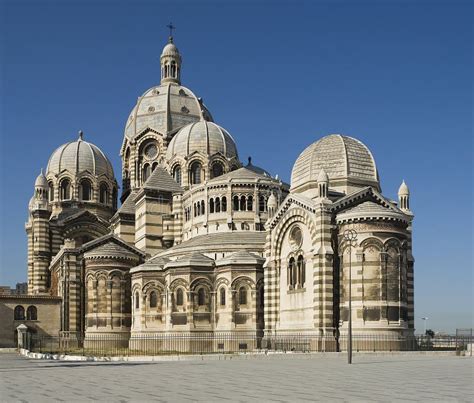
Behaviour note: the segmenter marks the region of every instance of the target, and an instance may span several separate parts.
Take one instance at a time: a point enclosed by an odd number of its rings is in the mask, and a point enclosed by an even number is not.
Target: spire
[[[173,30],[176,29],[171,23],[167,26],[170,30],[170,34],[168,39],[168,43],[164,47],[162,53],[160,57],[161,71],[161,84],[168,83],[173,83],[180,84],[181,63],[182,61],[181,56],[174,42],[173,35]]]
[[[399,188],[398,192],[399,204],[399,208],[404,211],[408,211],[410,209],[409,206],[409,197],[410,193],[408,187],[403,179],[402,183]]]
[[[317,180],[318,188],[318,196],[321,198],[327,198],[328,196],[329,178],[325,170],[322,168],[319,173]]]

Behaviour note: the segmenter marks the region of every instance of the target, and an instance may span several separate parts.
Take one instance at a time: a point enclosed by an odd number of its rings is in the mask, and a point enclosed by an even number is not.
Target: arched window
[[[233,210],[235,211],[239,211],[239,198],[237,195],[233,197]]]
[[[225,196],[223,197],[222,198],[222,212],[226,212],[227,210],[227,200]]]
[[[220,176],[224,173],[223,167],[221,163],[217,162],[212,165],[212,172],[211,170],[212,178],[214,178]]]
[[[117,209],[117,189],[115,188],[113,188],[112,197],[112,201],[113,209]]]
[[[151,169],[149,164],[145,164],[143,168],[143,183],[146,182],[146,181],[150,175]]]
[[[190,184],[200,184],[201,182],[201,171],[202,167],[200,162],[196,161],[191,164],[190,171]]]
[[[296,282],[296,275],[295,260],[292,256],[292,258],[290,258],[288,265],[287,278],[287,282],[291,289],[292,288],[295,286]]]
[[[182,179],[181,168],[179,165],[175,167],[173,171],[173,177],[176,182],[180,185],[182,184]]]
[[[158,164],[158,162],[154,162],[152,165],[152,170],[151,168],[152,172],[157,168]]]
[[[298,283],[300,287],[303,287],[305,282],[305,264],[303,256],[300,255],[297,260],[298,279]]]
[[[19,305],[14,308],[14,320],[25,320],[25,310],[23,306]]]
[[[201,202],[201,214],[205,214],[205,203],[203,199]]]
[[[53,201],[54,199],[54,186],[52,182],[49,182],[48,185],[48,189],[49,201]]]
[[[246,197],[242,195],[240,199],[240,211],[245,211],[246,209]]]
[[[247,305],[247,290],[245,286],[241,286],[239,290],[239,304],[242,305]]]
[[[179,288],[176,293],[176,305],[178,306],[182,306],[183,304],[183,292],[181,288]]]
[[[65,179],[61,181],[60,188],[60,192],[61,200],[70,200],[71,198],[71,188],[70,181],[67,179]]]
[[[264,212],[266,209],[265,197],[263,196],[259,196],[259,210],[260,212]]]
[[[150,292],[149,303],[150,308],[156,308],[157,306],[158,301],[157,294],[155,291]]]
[[[210,215],[212,213],[214,213],[214,199],[211,198],[209,201],[209,211]]]
[[[226,304],[226,291],[224,287],[223,286],[220,290],[220,304],[221,306],[225,306]]]
[[[140,305],[139,297],[139,293],[137,291],[135,294],[135,309],[139,309]]]
[[[88,179],[84,179],[80,181],[80,189],[79,187],[80,195],[80,199],[84,201],[90,201],[92,198],[92,187],[91,183]]]
[[[247,201],[247,211],[252,211],[253,209],[253,198],[252,196],[248,196]]]
[[[198,305],[200,306],[204,306],[205,304],[205,292],[204,288],[200,288],[198,291]]]
[[[173,60],[171,63],[171,76],[174,78],[176,78],[176,64]]]
[[[218,196],[215,201],[215,212],[218,213],[221,211],[221,206],[220,199]]]
[[[27,309],[27,320],[37,320],[37,310],[36,306],[29,306]]]
[[[106,184],[104,183],[103,182],[100,186],[99,195],[99,202],[103,204],[107,204],[108,202],[108,188]]]

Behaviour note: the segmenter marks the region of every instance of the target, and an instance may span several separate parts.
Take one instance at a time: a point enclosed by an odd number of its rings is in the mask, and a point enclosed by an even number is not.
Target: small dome
[[[244,167],[258,174],[270,177],[272,177],[270,173],[264,169],[260,167],[256,166],[252,164],[252,158],[250,157],[248,157],[248,164]]]
[[[408,187],[405,182],[404,179],[402,183],[400,186],[398,191],[398,195],[403,196],[407,196],[409,195],[409,191]]]
[[[347,194],[361,187],[370,186],[380,189],[377,171],[374,159],[368,148],[361,142],[354,138],[337,134],[333,134],[324,137],[307,147],[298,157],[293,167],[291,178],[291,190],[301,192],[315,187],[321,170],[324,169],[329,179],[329,185],[332,189],[343,192]]]
[[[87,171],[96,176],[105,175],[112,180],[114,179],[114,174],[112,166],[110,162],[103,152],[96,146],[83,140],[82,136],[76,141],[67,143],[62,145],[53,152],[49,160],[46,172],[47,175],[58,175],[65,170],[73,174],[78,174],[84,171]]]
[[[162,51],[161,56],[176,56],[180,57],[179,51],[175,44],[170,40],[170,42],[165,45]]]
[[[138,100],[135,106],[129,116],[125,126],[125,138],[132,142],[142,131],[148,127],[164,135],[170,132],[173,132],[188,124],[202,120],[213,121],[212,116],[203,103],[190,89],[173,82],[169,82],[148,89]]]
[[[41,172],[38,176],[35,181],[35,188],[43,188],[47,189],[48,187],[48,183],[46,178],[44,174],[42,169]]]
[[[236,145],[234,140],[230,134],[223,128],[212,122],[202,120],[199,122],[191,124],[184,127],[178,131],[169,144],[167,150],[167,158],[169,162],[175,155],[186,157],[196,152],[211,156],[217,153],[220,153],[229,159],[234,158],[238,158]]]

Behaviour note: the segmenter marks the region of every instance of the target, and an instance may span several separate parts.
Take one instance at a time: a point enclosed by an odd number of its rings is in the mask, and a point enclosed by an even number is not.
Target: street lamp
[[[356,246],[357,237],[357,233],[354,229],[349,229],[344,231],[343,235],[343,239],[348,243],[349,247],[349,287],[348,298],[349,302],[348,323],[348,364],[352,364],[352,309],[351,292],[352,284],[351,277],[352,277],[351,273],[352,269],[351,266],[351,262],[352,246]]]
[[[424,329],[423,336],[426,336],[426,323],[429,318],[427,317],[423,317],[421,318],[424,322]]]

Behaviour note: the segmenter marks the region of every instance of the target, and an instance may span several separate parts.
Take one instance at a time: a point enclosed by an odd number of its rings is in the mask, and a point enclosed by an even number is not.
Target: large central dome
[[[167,82],[155,87],[150,88],[139,98],[136,105],[131,112],[127,121],[125,129],[125,135],[128,140],[131,141],[146,128],[149,127],[164,135],[190,123],[196,122],[203,119],[209,121],[213,120],[211,115],[202,102],[191,90],[176,83],[172,82]]]
[[[337,134],[331,134],[320,139],[306,148],[297,159],[293,167],[291,178],[291,190],[297,192],[304,192],[316,187],[318,177],[322,169],[326,172],[329,178],[329,185],[331,189],[348,194],[362,187],[371,186],[380,189],[375,161],[369,149],[361,142],[354,138]]]

